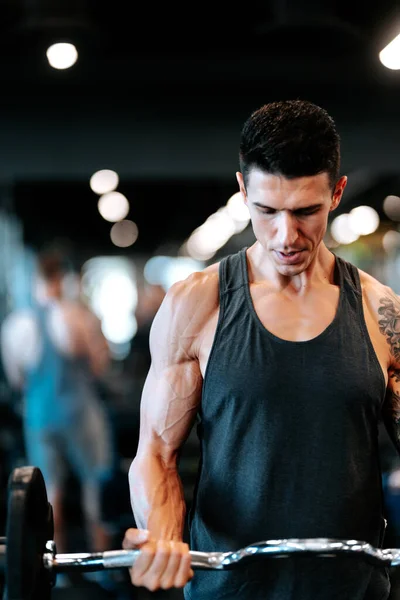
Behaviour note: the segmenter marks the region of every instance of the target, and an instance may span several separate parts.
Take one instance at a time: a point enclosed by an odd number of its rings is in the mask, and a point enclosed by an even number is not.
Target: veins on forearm
[[[396,297],[385,296],[380,299],[380,305],[378,309],[378,313],[381,317],[378,322],[380,331],[385,337],[390,349],[390,351],[396,360],[400,362],[400,304]],[[400,369],[396,371],[393,371],[396,381],[400,381]]]

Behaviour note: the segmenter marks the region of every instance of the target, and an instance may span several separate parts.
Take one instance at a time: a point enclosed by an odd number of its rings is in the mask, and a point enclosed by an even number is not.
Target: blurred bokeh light
[[[338,215],[332,222],[330,229],[331,236],[340,244],[350,244],[358,239],[359,235],[352,229],[350,222],[348,213],[343,213],[345,214]]]
[[[391,220],[396,221],[400,221],[400,197],[395,195],[388,195],[384,200],[383,205],[383,209],[385,213]]]
[[[113,243],[115,245],[122,248],[128,247],[132,245],[136,242],[139,233],[137,225],[133,221],[129,220],[123,220],[115,223],[112,227],[110,233],[111,240]]]
[[[50,66],[56,69],[61,70],[67,69],[74,65],[78,58],[78,53],[76,48],[73,44],[64,42],[60,42],[52,45],[47,48],[46,55]]]
[[[126,197],[120,192],[113,191],[113,192],[108,193],[101,196],[98,201],[98,208],[99,212],[104,219],[110,222],[116,222],[125,218],[129,211],[129,203]]]
[[[99,195],[106,194],[115,190],[119,183],[119,178],[118,174],[114,171],[109,169],[103,169],[96,172],[91,176],[90,181],[90,186],[93,192]]]
[[[348,221],[350,228],[358,235],[368,235],[376,231],[379,226],[380,220],[378,212],[373,207],[362,205],[351,210],[349,214]]]

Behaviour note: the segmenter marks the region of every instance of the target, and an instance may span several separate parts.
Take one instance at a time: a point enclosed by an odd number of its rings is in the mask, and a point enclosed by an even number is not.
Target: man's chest
[[[250,286],[250,295],[252,306],[247,309],[253,309],[258,319],[267,331],[280,339],[292,342],[304,342],[318,338],[338,319],[343,318],[345,300],[340,301],[340,291],[338,286],[330,285],[302,297],[294,297],[289,295],[269,293],[259,286]],[[391,362],[390,348],[379,324],[379,314],[371,314],[371,310],[364,301],[362,313],[357,316],[358,322],[356,320],[348,322],[349,334],[352,327],[357,328],[364,337],[368,335],[387,384],[388,379],[388,369]],[[206,327],[204,332],[200,364],[204,375],[216,329],[219,315],[215,314]],[[361,326],[363,318],[365,322],[365,333]]]
[[[283,340],[297,342],[303,342],[316,338],[326,330],[334,320],[337,314],[339,306],[339,288],[335,286],[329,286],[311,291],[306,294],[275,293],[258,285],[250,286],[250,294],[254,310],[262,324],[270,333]]]

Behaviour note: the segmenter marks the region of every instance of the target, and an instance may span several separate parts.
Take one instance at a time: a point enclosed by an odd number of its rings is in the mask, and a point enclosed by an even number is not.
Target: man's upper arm
[[[388,382],[386,396],[382,413],[385,425],[389,435],[393,442],[398,452],[400,453],[400,329],[398,324],[400,324],[400,301],[397,295],[389,288],[385,288],[385,293],[380,297],[379,318],[378,325],[379,323],[380,331],[385,337],[390,351],[390,364],[388,370]]]
[[[143,390],[141,404],[139,445],[137,455],[150,452],[160,457],[165,465],[173,467],[176,462],[177,453],[187,437],[193,424],[200,403],[202,383],[202,377],[198,359],[194,350],[198,336],[202,329],[207,312],[207,302],[201,302],[196,292],[196,281],[188,283],[181,282],[173,286],[168,292],[152,323],[150,338],[151,366]]]

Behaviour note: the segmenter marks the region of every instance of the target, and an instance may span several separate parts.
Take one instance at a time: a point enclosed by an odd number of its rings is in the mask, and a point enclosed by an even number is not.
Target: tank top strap
[[[347,301],[358,315],[363,320],[362,291],[358,268],[340,257],[336,256],[336,267],[339,278],[339,285]]]
[[[247,247],[241,248],[241,250],[222,259],[219,266],[219,279],[220,297],[221,299],[227,294],[235,291],[247,284],[246,265],[246,253]]]

